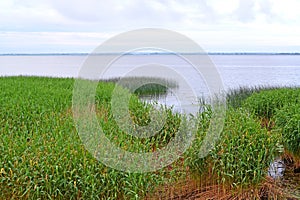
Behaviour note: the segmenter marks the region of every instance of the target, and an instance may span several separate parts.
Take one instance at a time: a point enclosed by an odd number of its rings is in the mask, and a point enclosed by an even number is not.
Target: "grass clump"
[[[281,108],[285,105],[289,105],[297,103],[299,103],[300,95],[300,91],[296,88],[279,88],[277,89],[272,89],[264,90],[254,93],[244,101],[243,106],[250,110],[249,111],[254,113],[255,115],[261,117],[259,118],[264,118],[271,119],[274,114],[275,114],[276,110]]]
[[[245,99],[246,99],[254,93],[256,93],[264,89],[263,87],[254,87],[250,88],[246,87],[240,87],[236,89],[232,89],[227,92],[226,95],[227,104],[234,108],[238,108],[241,107]]]
[[[286,105],[281,108],[281,109],[277,110],[275,116],[274,115],[275,121],[276,127],[277,127],[281,130],[283,138],[285,148],[286,148],[288,152],[292,153],[296,159],[300,161],[300,104],[293,104],[291,105]]]
[[[195,155],[190,159],[189,166],[191,170],[199,174],[204,174],[211,170],[211,176],[215,177],[216,181],[227,186],[238,188],[257,185],[263,181],[267,174],[269,165],[279,154],[278,147],[280,144],[280,134],[274,132],[270,132],[260,126],[260,125],[253,115],[242,109],[232,109],[227,110],[224,128],[217,144],[210,152],[206,158],[199,159],[199,152],[195,151],[200,148],[192,148],[195,152],[189,152],[189,155]],[[201,145],[201,141],[197,141],[205,136],[205,131],[208,127],[204,127],[204,132],[198,133],[202,137],[197,137],[195,145]]]
[[[284,145],[286,152],[292,153],[294,158],[299,157],[299,118],[300,88],[279,88],[277,89],[270,89],[261,91],[252,95],[244,101],[243,106],[251,112],[255,114],[261,121],[262,126],[270,128],[280,129],[280,131],[282,134]],[[267,122],[267,124],[264,123]]]
[[[252,89],[241,89],[231,93],[227,97],[228,107],[223,130],[217,144],[205,158],[200,158],[198,151],[205,136],[207,131],[212,113],[212,109],[204,109],[199,118],[201,122],[198,131],[194,146],[188,151],[186,159],[189,170],[193,175],[201,184],[193,190],[199,190],[199,197],[231,199],[229,198],[246,199],[256,199],[268,197],[283,198],[290,196],[290,194],[286,193],[284,188],[280,188],[268,175],[268,171],[271,163],[279,157],[284,157],[283,152],[290,151],[296,156],[300,153],[295,149],[299,149],[299,120],[298,116],[299,112],[299,94],[300,90],[296,88],[272,88],[261,87]],[[261,121],[266,118],[273,126],[265,126]]]
[[[139,96],[156,96],[163,95],[167,93],[169,89],[174,89],[178,88],[178,84],[173,80],[166,79],[158,77],[127,77],[123,78],[113,78],[102,80],[106,82],[111,82],[119,85],[130,90],[130,92],[131,92]]]
[[[226,117],[224,129],[219,143],[211,153],[211,157],[213,164],[213,170],[220,178],[221,182],[233,186],[244,187],[257,185],[263,181],[267,174],[269,165],[279,154],[278,149],[280,142],[280,135],[275,132],[270,132],[260,126],[257,120],[249,113],[242,109],[236,110],[229,110]]]

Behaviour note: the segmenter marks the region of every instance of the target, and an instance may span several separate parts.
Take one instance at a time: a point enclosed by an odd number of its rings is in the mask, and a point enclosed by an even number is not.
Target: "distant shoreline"
[[[121,54],[132,55],[171,55],[175,53],[167,53],[155,52],[151,52],[129,53],[123,53],[119,52],[121,53],[101,53],[97,54],[89,53],[6,53],[0,54],[0,56],[79,56],[98,55],[117,55]],[[179,53],[177,54],[186,55],[197,55],[195,54],[204,55],[298,55],[299,57],[300,53],[300,52],[290,53],[279,53],[259,52],[235,52],[231,53],[223,52],[216,52],[200,53],[194,52],[196,53]]]

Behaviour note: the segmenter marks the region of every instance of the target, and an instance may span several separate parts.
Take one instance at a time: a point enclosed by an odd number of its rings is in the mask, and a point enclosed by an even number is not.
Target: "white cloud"
[[[75,32],[4,32],[0,33],[0,45],[1,43],[0,53],[25,53],[23,52],[32,53],[50,53],[73,52],[91,52],[99,44],[111,36],[111,33],[107,33]]]
[[[300,1],[296,0],[287,0],[283,1],[279,0],[272,0],[273,4],[272,11],[282,18],[282,23],[289,24],[295,24],[300,25],[300,14],[299,10],[300,6]]]
[[[206,2],[215,12],[221,15],[229,15],[233,13],[238,7],[239,3],[239,0],[228,0],[224,1],[216,0],[210,0]]]
[[[112,1],[96,0],[33,0],[29,1],[15,0],[2,0],[0,4],[0,20],[1,34],[0,43],[1,53],[7,50],[16,51],[22,49],[28,51],[33,48],[47,51],[50,46],[55,50],[55,46],[67,51],[74,51],[81,48],[85,52],[114,34],[134,29],[151,27],[169,29],[185,33],[193,39],[211,49],[213,47],[215,52],[224,47],[235,47],[236,51],[243,47],[265,45],[271,47],[276,46],[297,46],[293,48],[298,51],[300,32],[300,12],[298,12],[300,1],[296,0],[228,0],[224,1],[218,0],[167,0],[163,1],[117,0]]]

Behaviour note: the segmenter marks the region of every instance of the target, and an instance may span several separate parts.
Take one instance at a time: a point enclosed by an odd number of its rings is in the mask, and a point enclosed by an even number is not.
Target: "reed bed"
[[[178,84],[175,80],[162,78],[160,77],[149,77],[141,76],[139,77],[131,77],[119,78],[121,77],[110,78],[102,80],[102,81],[107,82],[111,82],[120,85],[125,88],[128,88],[130,91],[139,96],[149,95],[150,96],[157,96],[162,95],[167,93],[169,89],[174,89],[178,88]]]
[[[270,165],[274,160],[280,158],[287,161],[287,154],[293,172],[297,171],[299,166],[299,100],[300,88],[255,87],[255,88],[242,88],[230,92],[227,96],[228,107],[225,121],[225,125],[218,143],[205,158],[199,158],[199,152],[200,146],[208,128],[212,112],[210,106],[204,103],[204,107],[198,117],[199,123],[198,131],[193,145],[186,153],[184,160],[191,178],[188,178],[181,181],[181,188],[194,188],[189,190],[185,189],[181,190],[174,186],[167,188],[165,194],[169,194],[168,198],[164,195],[162,199],[179,199],[183,198],[200,199],[295,199],[299,198],[299,190],[298,175],[294,173],[291,178],[290,170],[286,169],[285,177],[275,179],[269,176],[268,172]]]
[[[173,179],[169,170],[163,169],[154,173],[131,173],[121,172],[105,166],[96,160],[90,153],[86,151],[76,131],[71,110],[74,79],[45,78],[33,77],[6,77],[0,79],[1,103],[0,149],[1,153],[0,160],[0,199],[12,198],[17,199],[131,199],[142,198],[158,184],[166,183]],[[117,127],[115,122],[112,118],[109,104],[114,87],[114,83],[108,82],[100,82],[97,89],[96,102],[99,123],[103,125],[106,135],[112,139],[117,136],[116,144],[125,149],[136,151],[152,151],[155,145],[160,146],[167,142],[175,131],[179,118],[168,109],[168,121],[157,137],[145,141],[129,136]],[[131,110],[134,116],[138,116],[141,124],[148,117],[142,118],[149,107],[138,101],[138,97],[132,97],[131,104]]]
[[[286,105],[276,112],[275,117],[274,115],[275,121],[276,127],[277,127],[282,130],[281,131],[284,139],[284,145],[286,148],[288,152],[292,153],[296,160],[300,162],[300,104],[296,104]],[[300,167],[300,164],[298,164],[298,167]]]
[[[248,199],[283,198],[287,197],[285,188],[278,186],[275,181],[268,176],[268,169],[271,162],[278,157],[283,157],[288,150],[291,160],[297,160],[299,153],[299,101],[300,93],[298,88],[261,88],[249,89],[243,88],[228,95],[228,106],[223,130],[215,147],[211,149],[206,157],[199,157],[199,150],[206,135],[214,112],[210,105],[203,103],[200,113],[196,116],[188,117],[178,113],[174,113],[171,109],[163,106],[159,108],[139,100],[139,95],[157,93],[156,85],[148,85],[142,88],[143,92],[132,95],[129,102],[129,111],[131,119],[137,124],[143,126],[150,123],[149,110],[155,109],[166,114],[166,121],[153,137],[145,138],[140,138],[130,135],[119,126],[114,117],[111,103],[113,91],[118,87],[116,83],[119,79],[102,81],[97,86],[94,105],[98,122],[103,129],[106,136],[116,145],[125,150],[133,152],[153,152],[169,143],[171,139],[175,137],[182,122],[187,128],[192,121],[197,121],[197,130],[195,138],[189,149],[174,163],[158,171],[145,173],[136,173],[122,172],[106,166],[94,158],[84,147],[77,133],[73,119],[72,109],[72,100],[74,79],[66,78],[14,77],[1,77],[0,82],[0,153],[0,199],[159,199]],[[269,124],[275,123],[268,127],[262,125],[262,119],[267,119]],[[177,87],[169,83],[162,86],[169,87]],[[292,188],[299,188],[294,182]],[[160,93],[165,93],[165,90],[158,89]],[[119,91],[127,91],[121,86]]]

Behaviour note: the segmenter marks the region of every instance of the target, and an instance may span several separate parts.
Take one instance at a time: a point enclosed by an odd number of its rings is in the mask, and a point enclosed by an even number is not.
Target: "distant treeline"
[[[78,56],[99,55],[112,55],[116,54],[117,55],[121,54],[124,55],[169,55],[176,54],[191,55],[195,54],[204,55],[300,55],[300,52],[286,53],[280,53],[260,52],[197,52],[185,53],[181,52],[177,53],[169,52],[128,52],[124,53],[120,52],[109,52],[107,53],[8,53],[0,54],[0,56]]]

